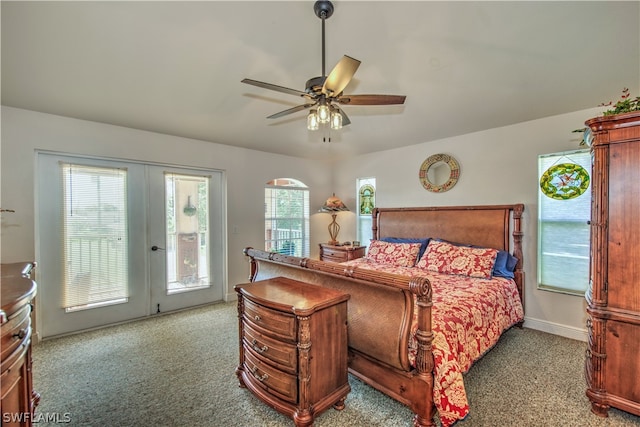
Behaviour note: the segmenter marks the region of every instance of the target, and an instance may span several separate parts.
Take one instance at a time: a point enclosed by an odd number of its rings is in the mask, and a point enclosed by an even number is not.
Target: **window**
[[[108,168],[61,163],[64,199],[63,204],[63,242],[64,288],[62,305],[67,312],[126,301],[128,297],[128,228],[127,205],[127,169]]]
[[[548,290],[583,296],[589,283],[590,237],[590,229],[588,223],[590,216],[591,195],[588,175],[591,168],[591,158],[589,150],[578,150],[569,152],[557,153],[539,156],[538,161],[539,175],[541,179],[538,194],[538,288]],[[575,182],[582,183],[581,189],[574,191],[576,187]],[[576,173],[583,176],[575,181]]]
[[[375,196],[376,178],[359,178],[357,181],[357,200],[358,204],[357,219],[357,231],[358,239],[362,245],[368,246],[369,243],[372,238],[372,213],[376,203]]]
[[[283,254],[304,257],[309,256],[309,194],[307,186],[299,181],[287,178],[280,178],[268,182],[265,188],[265,250]]]
[[[183,175],[165,171],[166,242],[167,276],[166,290],[168,295],[187,290],[203,288],[210,286],[209,277],[209,266],[210,262],[208,245],[209,239],[208,214],[209,176]]]

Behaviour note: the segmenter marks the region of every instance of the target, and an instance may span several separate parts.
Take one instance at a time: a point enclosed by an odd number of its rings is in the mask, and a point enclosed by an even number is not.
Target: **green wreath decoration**
[[[586,192],[590,183],[590,178],[588,172],[580,165],[573,163],[563,163],[552,166],[545,171],[540,179],[540,186],[541,190],[546,196],[556,200],[567,200],[575,198]]]

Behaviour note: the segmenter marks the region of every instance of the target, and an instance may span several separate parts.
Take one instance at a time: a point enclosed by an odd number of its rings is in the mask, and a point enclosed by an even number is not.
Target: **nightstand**
[[[348,382],[347,347],[347,302],[351,295],[336,290],[281,277],[234,286],[238,296],[240,364],[236,370],[240,385],[247,388],[262,401],[278,411],[292,418],[297,427],[312,426],[316,415],[332,406],[338,410],[344,409],[346,396],[351,390]]]
[[[338,246],[320,243],[320,260],[330,262],[344,262],[355,259],[360,258],[365,256],[366,246]]]

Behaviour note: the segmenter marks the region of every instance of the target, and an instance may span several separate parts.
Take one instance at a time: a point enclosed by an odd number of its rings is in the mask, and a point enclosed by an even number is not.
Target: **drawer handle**
[[[261,320],[261,317],[258,315],[255,315],[254,319],[257,323],[258,322]]]
[[[12,336],[15,338],[23,339],[27,334],[27,330],[25,329],[21,329],[18,333],[14,333]]]
[[[254,350],[259,353],[261,354],[267,351],[268,350],[268,346],[266,346],[266,345],[261,348],[257,345],[257,341],[255,338],[251,343]]]
[[[264,380],[268,379],[268,374],[265,373],[264,375],[260,376],[258,375],[257,371],[257,367],[254,366],[251,372],[255,379],[256,379],[261,382],[266,381]]]

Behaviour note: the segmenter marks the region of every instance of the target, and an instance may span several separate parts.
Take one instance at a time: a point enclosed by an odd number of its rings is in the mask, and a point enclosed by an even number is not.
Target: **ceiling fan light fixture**
[[[326,102],[326,100],[322,99],[318,108],[317,112],[318,118],[320,123],[328,123],[330,119],[330,111],[329,107]]]
[[[317,111],[313,108],[308,115],[307,120],[307,129],[312,131],[320,129],[319,128],[319,123]]]
[[[332,108],[331,115],[330,124],[331,122],[331,129],[336,130],[338,130],[342,128],[342,122],[343,120],[342,115],[340,110],[336,108]]]

